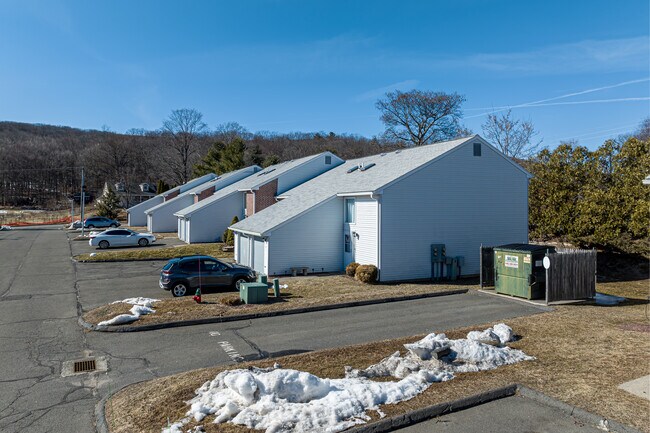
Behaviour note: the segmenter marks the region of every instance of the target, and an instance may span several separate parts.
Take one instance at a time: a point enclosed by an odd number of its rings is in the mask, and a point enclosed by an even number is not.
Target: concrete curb
[[[247,320],[262,318],[329,310],[362,306],[405,301],[443,296],[463,294],[467,293],[469,289],[460,289],[447,291],[404,296],[370,300],[366,300],[343,303],[322,305],[284,310],[247,314],[234,316],[216,317],[163,323],[139,326],[123,326],[119,327],[97,326],[83,320],[82,316],[79,316],[78,323],[84,328],[91,331],[104,332],[137,332],[179,327]]]
[[[574,417],[579,418],[598,427],[602,421],[607,421],[609,427],[608,431],[620,433],[642,433],[638,430],[613,420],[607,419],[598,415],[548,396],[540,392],[522,385],[518,385],[518,393],[522,396],[541,403],[558,409]]]
[[[503,387],[450,402],[441,403],[393,417],[384,419],[370,424],[352,428],[346,431],[348,433],[379,433],[391,431],[397,428],[401,428],[449,413],[458,411],[499,399],[512,396],[516,394],[518,387],[517,383]]]
[[[140,262],[161,261],[168,261],[172,259],[161,258],[153,259],[155,258],[135,259],[126,259],[104,260],[78,260],[73,257],[71,257],[72,262],[88,264],[93,263],[101,264],[108,263],[112,263],[135,262]]]

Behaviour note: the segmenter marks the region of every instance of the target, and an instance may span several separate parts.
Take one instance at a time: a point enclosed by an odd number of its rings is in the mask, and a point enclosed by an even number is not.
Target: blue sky
[[[131,128],[157,129],[173,108],[197,108],[211,127],[233,120],[251,130],[348,132],[372,137],[384,131],[373,103],[388,90],[422,89],[465,94],[464,124],[479,134],[486,112],[512,106],[515,117],[532,120],[545,144],[553,148],[562,139],[574,139],[592,148],[608,137],[635,129],[641,120],[650,115],[650,10],[648,1],[500,1],[496,0],[418,1],[281,1],[64,1],[0,0],[0,120],[53,124],[93,129],[106,125],[118,133]]]

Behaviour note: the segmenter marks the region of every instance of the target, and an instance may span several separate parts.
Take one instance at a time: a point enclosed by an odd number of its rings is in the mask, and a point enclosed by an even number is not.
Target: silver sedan
[[[91,233],[89,243],[90,246],[96,246],[103,249],[111,247],[126,246],[138,246],[145,247],[155,242],[156,239],[154,235],[150,233],[141,233],[126,229],[112,229],[99,233]]]

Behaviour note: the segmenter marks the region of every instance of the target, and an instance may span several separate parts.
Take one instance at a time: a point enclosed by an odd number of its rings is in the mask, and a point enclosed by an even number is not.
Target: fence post
[[[545,280],[546,278],[545,285],[545,304],[548,305],[549,295],[549,282],[550,284],[549,277],[549,271],[550,265],[549,268],[545,268]],[[549,249],[547,249],[545,257],[548,257],[549,251]],[[550,262],[550,257],[549,260]]]

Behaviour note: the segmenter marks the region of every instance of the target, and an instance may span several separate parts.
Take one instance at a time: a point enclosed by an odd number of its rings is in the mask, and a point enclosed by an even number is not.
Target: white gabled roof
[[[214,173],[210,173],[191,180],[183,184],[177,186],[160,194],[156,195],[144,202],[135,205],[127,209],[127,212],[129,212],[133,209],[137,208],[141,208],[143,204],[150,200],[157,198],[163,198],[177,191],[181,193],[196,186],[204,183],[216,178],[218,176]]]
[[[146,210],[145,213],[149,214],[154,212],[160,208],[163,208],[173,202],[189,194],[198,194],[206,189],[213,188],[220,183],[233,176],[249,171],[253,174],[262,168],[258,166],[254,165],[217,176],[211,180],[194,187],[181,193],[177,196],[163,202]]]
[[[331,155],[335,158],[337,157],[329,152],[323,152],[323,153],[285,162],[270,166],[252,175],[221,189],[211,196],[176,213],[174,215],[180,217],[187,217],[199,210],[239,191],[256,189],[262,185],[279,177],[283,174],[296,168],[299,166],[323,155]]]
[[[375,193],[430,163],[467,142],[479,140],[485,144],[490,145],[476,134],[465,138],[405,149],[348,161],[341,165],[283,194],[283,200],[231,226],[231,230],[264,236],[274,229],[309,210],[337,196],[356,195]],[[528,176],[531,175],[511,160],[503,156]],[[358,168],[361,164],[368,168],[370,163],[375,165],[365,170]]]

